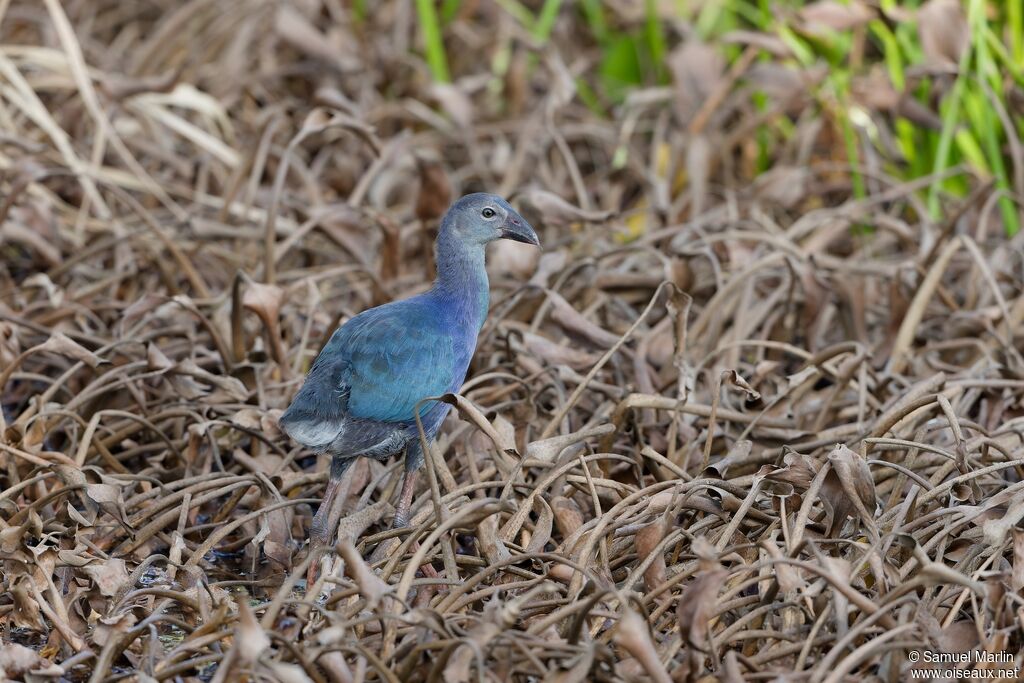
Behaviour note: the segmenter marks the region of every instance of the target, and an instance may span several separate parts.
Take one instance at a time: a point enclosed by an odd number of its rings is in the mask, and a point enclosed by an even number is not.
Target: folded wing
[[[322,450],[341,444],[348,449],[371,448],[380,436],[373,423],[404,425],[414,422],[414,408],[423,398],[439,395],[457,388],[463,379],[465,368],[457,368],[452,335],[444,326],[443,316],[430,306],[412,299],[369,310],[353,318],[335,332],[314,363],[304,384],[280,420],[281,427],[294,439],[308,448]],[[431,405],[423,405],[419,413],[425,414]]]
[[[368,311],[354,318],[339,331],[329,345],[337,344],[338,351],[347,361],[346,385],[348,390],[348,413],[355,417],[386,422],[410,422],[414,420],[414,408],[423,398],[443,394],[462,382],[463,377],[458,377],[452,335],[437,312],[415,300],[408,300]],[[431,406],[423,405],[420,411],[422,415]]]

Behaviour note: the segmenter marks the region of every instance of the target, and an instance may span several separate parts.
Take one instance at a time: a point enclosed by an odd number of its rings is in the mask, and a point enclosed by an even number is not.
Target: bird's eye
[[[482,210],[482,216],[487,219],[493,218],[496,214],[492,208],[488,207]]]

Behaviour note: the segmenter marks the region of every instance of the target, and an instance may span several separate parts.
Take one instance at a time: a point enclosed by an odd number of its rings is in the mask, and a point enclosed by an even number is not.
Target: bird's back
[[[315,361],[303,386],[280,420],[281,427],[295,440],[310,449],[348,456],[365,455],[384,459],[401,450],[415,432],[414,408],[425,398],[457,390],[462,382],[475,346],[477,330],[461,329],[441,300],[432,292],[367,310],[354,317],[336,330]],[[420,406],[420,415],[429,431],[434,432],[447,408],[437,403]]]

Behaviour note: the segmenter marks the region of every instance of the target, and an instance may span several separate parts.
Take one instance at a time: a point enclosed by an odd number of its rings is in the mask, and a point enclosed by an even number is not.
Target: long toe
[[[306,591],[310,592],[319,576],[324,557],[329,546],[329,539],[330,535],[322,518],[318,514],[310,530],[308,548],[309,563],[306,576]]]
[[[307,593],[312,590],[318,578],[320,569],[321,557],[311,557],[310,563],[307,569],[306,582],[306,589]]]
[[[322,560],[326,550],[330,548],[336,533],[342,510],[338,496],[340,481],[351,460],[341,460],[335,459],[332,463],[332,468],[323,499],[312,521],[309,532],[309,566],[307,570],[307,593],[312,589],[320,570]]]
[[[306,575],[306,589],[307,593],[312,590],[319,576],[327,549],[327,544],[315,537],[311,535],[309,546],[309,563]]]

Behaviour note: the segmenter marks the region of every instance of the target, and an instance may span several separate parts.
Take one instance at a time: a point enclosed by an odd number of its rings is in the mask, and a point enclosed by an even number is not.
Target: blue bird
[[[332,510],[341,477],[358,456],[384,460],[405,451],[405,473],[393,527],[406,527],[418,472],[424,461],[413,409],[425,398],[460,390],[489,307],[489,286],[485,263],[485,246],[494,240],[507,239],[540,246],[535,230],[502,198],[491,194],[477,193],[464,196],[451,206],[441,222],[435,248],[437,275],[432,288],[422,294],[373,308],[356,315],[336,330],[312,365],[304,384],[280,419],[280,426],[296,442],[317,453],[331,453],[332,459],[328,484],[310,530],[310,552],[319,556],[334,534],[341,514]],[[440,402],[425,402],[420,408],[420,417],[428,439],[433,439],[451,406]],[[306,585],[315,578],[317,561],[312,561]]]

